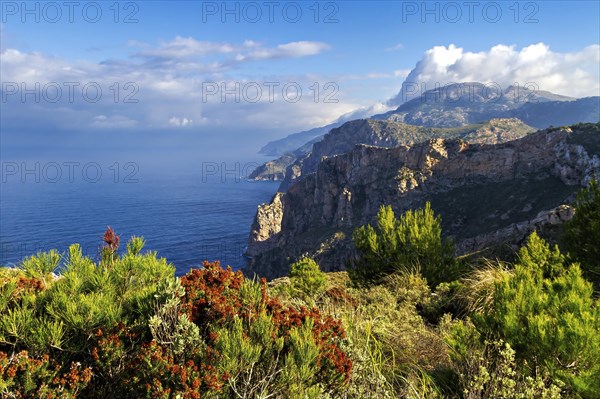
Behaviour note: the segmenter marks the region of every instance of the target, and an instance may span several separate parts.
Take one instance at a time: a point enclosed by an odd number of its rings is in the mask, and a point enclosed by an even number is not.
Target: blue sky
[[[0,78],[4,91],[53,82],[65,89],[64,82],[97,83],[104,90],[99,102],[78,101],[68,102],[64,90],[58,102],[35,101],[31,95],[24,100],[17,92],[2,98],[2,134],[7,146],[27,148],[27,138],[8,137],[19,130],[65,132],[76,129],[105,132],[115,131],[186,130],[185,136],[218,131],[242,141],[252,131],[253,150],[268,140],[328,123],[348,112],[360,117],[386,109],[385,103],[397,94],[407,75],[429,84],[460,80],[497,81],[501,84],[537,82],[540,88],[577,97],[599,95],[600,9],[598,1],[482,2],[404,2],[400,1],[278,2],[228,2],[226,7],[234,13],[223,15],[223,2],[178,1],[100,2],[77,2],[70,22],[68,2],[27,2],[28,14],[21,2],[3,1],[2,5]],[[208,83],[258,84],[262,92],[259,102],[222,100],[218,93],[204,99],[200,94]],[[293,83],[302,89],[302,99],[296,103],[280,97],[268,102],[264,82]],[[130,93],[137,103],[122,103],[123,95]],[[119,91],[119,101],[113,100],[115,82]],[[323,101],[328,93],[335,102]]]

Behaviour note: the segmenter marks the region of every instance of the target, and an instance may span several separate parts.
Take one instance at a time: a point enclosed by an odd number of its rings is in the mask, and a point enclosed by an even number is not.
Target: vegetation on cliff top
[[[598,268],[591,251],[597,248],[599,194],[595,181],[577,198],[578,216],[567,227],[564,242],[570,243],[567,255],[533,233],[520,250],[514,263],[483,260],[468,265],[450,257],[452,246],[441,239],[440,219],[427,207],[396,217],[389,207],[381,207],[377,228],[366,226],[355,231],[357,258],[350,272],[322,273],[314,260],[305,258],[292,265],[290,276],[270,283],[247,279],[240,273],[210,262],[178,279],[173,267],[152,252],[143,252],[144,240],[133,236],[122,255],[118,255],[119,237],[109,228],[99,262],[84,257],[76,244],[62,257],[56,250],[29,257],[16,269],[0,269],[0,396],[22,398],[384,398],[597,398],[600,394],[600,301],[587,277],[593,279]]]

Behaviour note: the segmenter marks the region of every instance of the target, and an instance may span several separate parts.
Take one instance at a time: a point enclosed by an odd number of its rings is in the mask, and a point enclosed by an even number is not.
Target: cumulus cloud
[[[536,43],[518,50],[515,46],[497,45],[487,51],[477,52],[469,52],[453,44],[447,46],[436,46],[426,51],[423,57],[408,75],[399,94],[390,100],[390,104],[398,105],[417,96],[423,91],[451,83],[469,82],[496,83],[504,88],[514,84],[522,86],[531,83],[542,90],[575,97],[596,96],[600,94],[600,72],[598,68],[600,61],[600,45],[595,44],[578,51],[565,53],[554,52],[545,43]],[[411,94],[407,87],[422,87],[417,93]]]

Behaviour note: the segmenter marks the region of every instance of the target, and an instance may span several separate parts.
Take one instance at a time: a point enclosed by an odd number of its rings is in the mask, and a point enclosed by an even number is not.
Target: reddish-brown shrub
[[[209,326],[223,325],[237,315],[250,324],[261,311],[266,311],[272,318],[275,328],[273,339],[280,337],[288,337],[291,328],[298,327],[306,323],[309,318],[313,320],[313,334],[316,344],[320,348],[318,362],[321,369],[320,374],[328,381],[336,380],[341,375],[345,381],[349,379],[352,366],[352,362],[340,346],[345,337],[345,333],[340,322],[330,317],[323,317],[317,309],[296,308],[283,306],[276,298],[269,297],[265,280],[261,280],[262,298],[258,309],[246,304],[241,295],[240,289],[244,280],[244,276],[240,271],[234,272],[229,267],[225,269],[221,268],[219,262],[210,263],[205,261],[203,269],[193,270],[182,278],[182,284],[185,288],[184,307],[189,317],[200,326],[205,328]],[[214,342],[217,337],[207,331],[206,342]]]
[[[7,353],[0,351],[0,378],[5,388],[4,392],[0,392],[3,396],[14,398],[32,398],[63,399],[76,398],[78,394],[90,381],[92,377],[92,370],[77,363],[72,363],[64,370],[60,364],[45,355],[40,358],[31,358],[26,351],[9,356]]]

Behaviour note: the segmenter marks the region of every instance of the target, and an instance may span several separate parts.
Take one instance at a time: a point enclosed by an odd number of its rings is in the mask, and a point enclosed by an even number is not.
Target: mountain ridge
[[[426,91],[420,96],[402,104],[394,110],[372,116],[365,119],[388,120],[418,126],[444,128],[457,127],[480,123],[493,119],[509,119],[516,118],[537,129],[541,129],[553,126],[560,126],[583,122],[595,123],[600,121],[600,97],[589,97],[578,99],[540,90],[532,90],[526,87],[510,86],[501,92],[496,88],[476,82],[452,84]],[[289,150],[290,140],[286,151],[282,153],[282,157],[273,160],[256,169],[249,178],[260,180],[283,180],[287,168],[292,167],[290,177],[302,169],[293,163],[301,163],[309,156],[312,150],[334,129],[338,129],[346,124],[335,123],[295,134],[268,144],[263,149],[273,143],[280,145],[290,138],[294,138],[294,145],[299,143],[298,137],[311,138],[307,142],[293,150]],[[290,160],[289,155],[296,157],[296,161]],[[273,174],[266,173],[271,169],[275,170]],[[286,185],[282,185],[281,189],[285,189]]]
[[[542,130],[518,139],[498,144],[470,144],[462,140],[431,139],[424,143],[386,148],[358,144],[350,152],[321,160],[316,171],[295,183],[284,193],[278,192],[271,202],[260,206],[252,226],[246,254],[252,258],[246,272],[272,277],[285,274],[290,261],[305,255],[314,256],[326,271],[342,270],[351,246],[350,239],[353,229],[365,223],[372,223],[380,205],[390,204],[398,213],[422,206],[425,201],[431,201],[433,207],[442,217],[446,232],[456,238],[459,249],[471,251],[482,249],[496,238],[509,241],[521,238],[532,226],[547,221],[564,220],[570,213],[560,207],[568,202],[575,191],[589,180],[593,174],[600,175],[600,123]]]

